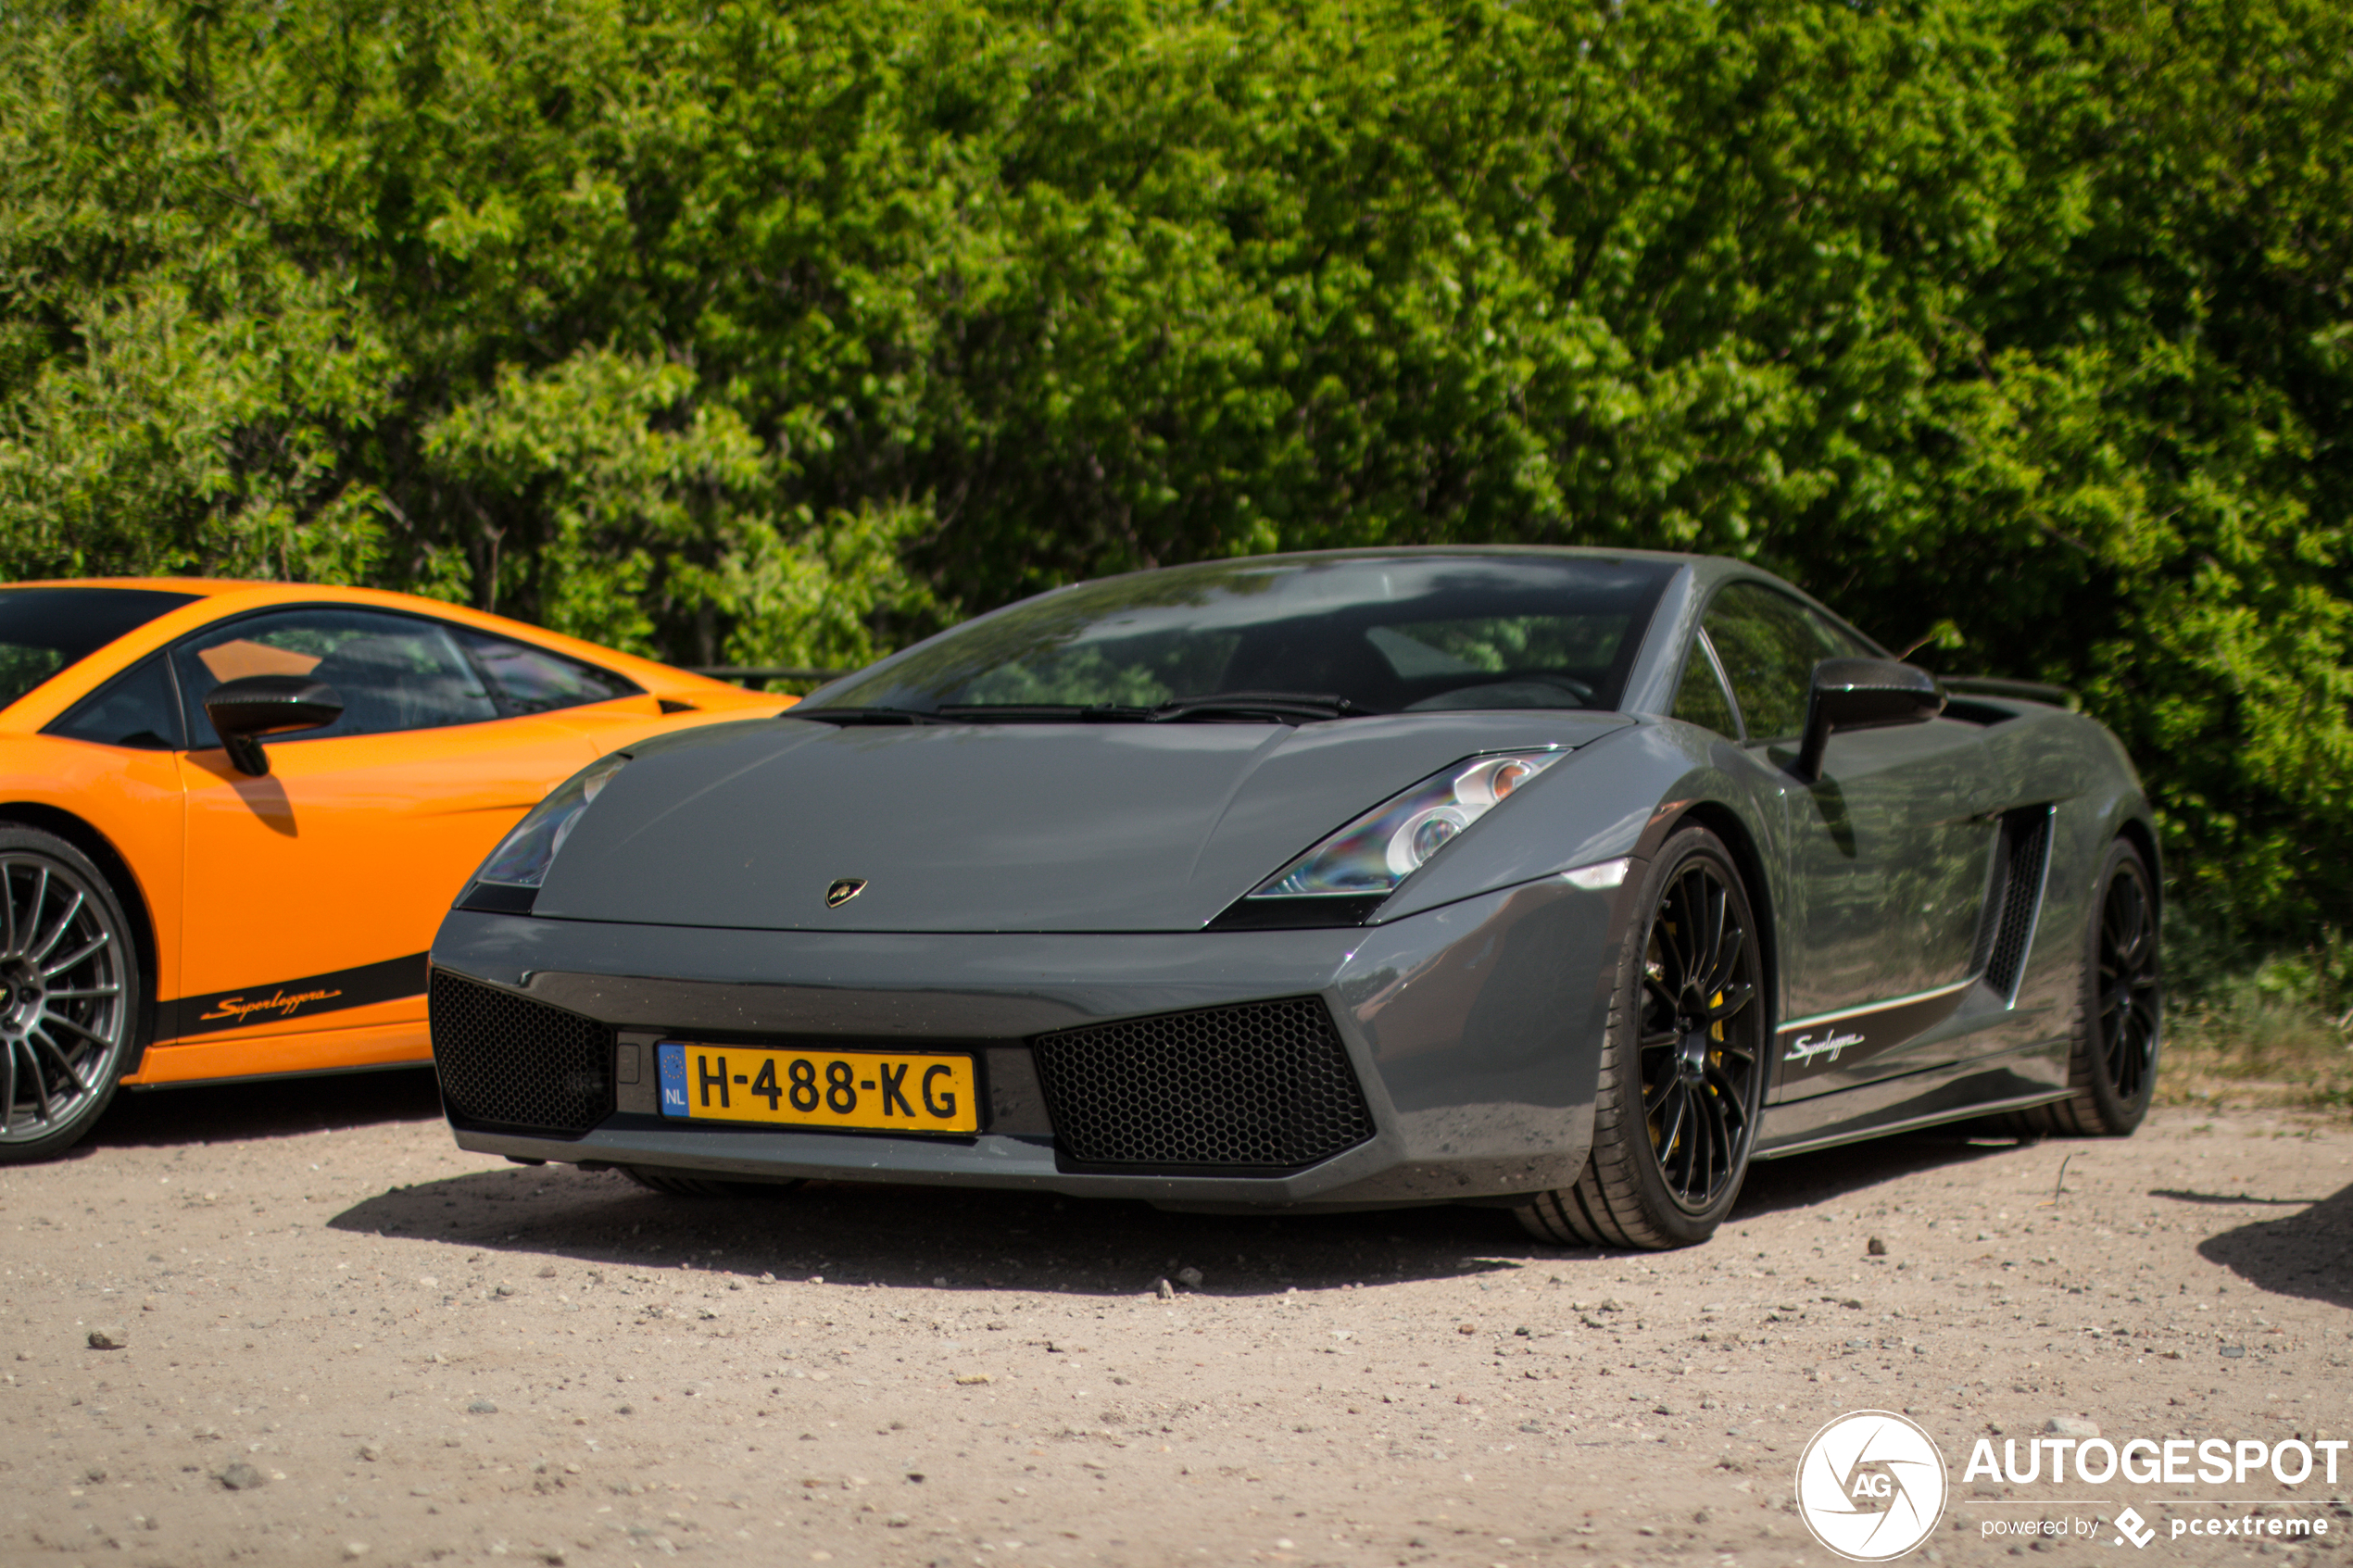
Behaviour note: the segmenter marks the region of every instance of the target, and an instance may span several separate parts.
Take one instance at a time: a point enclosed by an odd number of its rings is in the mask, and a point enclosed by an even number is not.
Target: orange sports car
[[[455,606],[389,593],[266,583],[162,579],[34,583],[0,587],[0,1163],[54,1155],[87,1133],[119,1087],[427,1062],[426,948],[451,897],[527,808],[600,755],[672,727],[778,712],[785,700]]]

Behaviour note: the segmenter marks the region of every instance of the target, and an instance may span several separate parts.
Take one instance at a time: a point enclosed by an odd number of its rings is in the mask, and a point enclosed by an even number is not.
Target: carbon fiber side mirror
[[[1931,673],[1914,666],[1893,660],[1837,657],[1817,662],[1812,671],[1804,735],[1799,753],[1790,771],[1808,784],[1818,779],[1830,734],[1834,730],[1856,730],[1922,722],[1936,717],[1945,708],[1945,695]]]

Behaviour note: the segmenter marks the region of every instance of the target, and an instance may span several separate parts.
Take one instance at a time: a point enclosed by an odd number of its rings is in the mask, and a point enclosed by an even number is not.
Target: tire
[[[26,1163],[54,1157],[85,1137],[113,1098],[127,1063],[137,1056],[144,1000],[135,936],[117,894],[98,868],[74,846],[50,834],[25,827],[0,827],[0,1164]]]
[[[1769,1027],[1755,917],[1731,856],[1714,834],[1694,826],[1674,834],[1650,864],[1621,950],[1602,1053],[1592,1148],[1575,1185],[1545,1193],[1516,1212],[1531,1235],[1564,1245],[1660,1249],[1706,1241],[1731,1210],[1746,1173],[1768,1071]],[[1701,946],[1690,947],[1685,932],[1697,933]]]
[[[695,1175],[682,1171],[655,1167],[624,1166],[621,1168],[630,1180],[650,1191],[676,1197],[714,1198],[774,1197],[806,1185],[798,1178],[769,1182]]]
[[[2121,837],[2111,844],[2101,863],[2082,936],[2082,972],[2070,1053],[2069,1098],[2013,1114],[2009,1125],[2029,1135],[2125,1136],[2136,1130],[2150,1106],[2161,1052],[2163,1001],[2159,914],[2153,876],[2138,848]]]

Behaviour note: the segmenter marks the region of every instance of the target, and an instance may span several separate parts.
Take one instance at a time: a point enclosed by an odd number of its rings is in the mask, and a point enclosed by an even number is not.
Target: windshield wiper
[[[1338,696],[1278,691],[1240,691],[1176,698],[1151,707],[1111,704],[946,704],[931,711],[889,707],[791,708],[785,716],[843,725],[925,725],[998,722],[1149,723],[1207,719],[1233,719],[1301,722],[1362,716],[1374,711]]]
[[[1140,707],[1114,705],[1021,704],[942,705],[936,712],[941,719],[970,722],[1135,722],[1147,721],[1151,710]]]
[[[1172,699],[1149,709],[1148,721],[1153,722],[1227,716],[1283,721],[1320,721],[1366,715],[1374,711],[1336,695],[1275,691],[1238,691]]]
[[[841,726],[862,725],[926,725],[950,721],[934,713],[900,708],[876,707],[811,708],[796,705],[784,710],[783,717],[825,722]]]

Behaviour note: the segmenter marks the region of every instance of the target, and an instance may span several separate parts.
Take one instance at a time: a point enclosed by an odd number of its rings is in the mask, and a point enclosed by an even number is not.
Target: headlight
[[[522,819],[476,872],[475,883],[535,889],[541,886],[555,859],[583,814],[602,788],[630,759],[617,752],[598,759],[558,787]]]
[[[1475,757],[1416,784],[1341,828],[1247,896],[1245,901],[1386,896],[1464,830],[1567,753],[1549,750]]]

